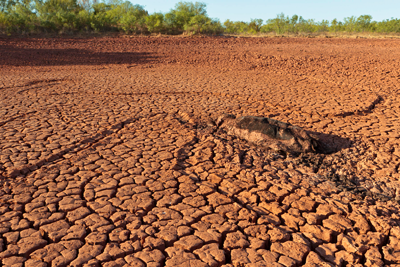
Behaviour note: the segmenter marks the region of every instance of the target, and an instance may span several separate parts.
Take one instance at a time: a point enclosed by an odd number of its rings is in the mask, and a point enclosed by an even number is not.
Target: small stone
[[[276,150],[283,150],[291,152],[310,152],[323,151],[324,149],[315,138],[309,136],[304,130],[299,127],[275,120],[269,118],[249,116],[245,116],[236,118],[234,115],[226,114],[219,117],[217,121],[217,126],[226,130],[229,135],[233,135],[259,145],[270,147]]]

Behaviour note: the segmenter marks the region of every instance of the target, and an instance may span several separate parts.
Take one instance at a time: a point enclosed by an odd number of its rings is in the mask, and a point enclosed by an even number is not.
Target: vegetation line
[[[301,16],[293,15],[292,17],[286,16],[282,13],[275,18],[264,21],[260,19],[252,19],[248,22],[226,20],[223,24],[217,19],[213,19],[208,16],[205,3],[179,2],[167,13],[157,13],[149,14],[141,5],[135,5],[128,1],[114,0],[0,0],[0,33],[5,34],[63,33],[120,32],[127,34],[150,34],[154,33],[169,34],[247,34],[251,35],[258,34],[314,34],[330,32],[335,34],[342,33],[400,33],[400,19],[393,18],[381,21],[373,21],[371,15],[354,16],[345,18],[343,22],[336,19],[331,21],[325,20],[318,22],[313,19],[305,19]]]

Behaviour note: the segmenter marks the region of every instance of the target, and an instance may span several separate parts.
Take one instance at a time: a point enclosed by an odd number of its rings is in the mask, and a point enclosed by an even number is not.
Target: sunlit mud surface
[[[400,262],[400,120],[400,40],[359,39],[223,38],[138,37],[134,38],[66,39],[0,38],[0,259],[3,266],[359,266],[397,266]],[[228,113],[237,116],[257,116],[270,118],[301,127],[331,148],[331,153],[291,154],[257,145],[228,134],[216,124],[218,117]]]

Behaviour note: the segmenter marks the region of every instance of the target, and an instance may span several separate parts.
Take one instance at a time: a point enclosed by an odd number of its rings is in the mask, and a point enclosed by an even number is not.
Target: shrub
[[[360,32],[370,31],[371,29],[372,23],[371,25],[372,20],[372,16],[370,15],[362,15],[358,17],[356,21],[356,29],[359,33]]]
[[[313,19],[310,19],[306,20],[301,17],[300,16],[299,22],[297,26],[297,29],[296,33],[312,33],[318,31],[319,27]]]
[[[207,34],[211,34],[215,35],[222,34],[224,31],[224,29],[222,25],[218,19],[211,19],[204,25],[204,29],[203,33]]]
[[[260,32],[260,29],[263,23],[263,20],[261,19],[251,19],[250,23],[248,25],[248,29],[249,33],[256,33]]]
[[[190,2],[180,2],[175,5],[175,9],[173,9],[165,15],[165,20],[166,24],[165,24],[169,32],[177,33],[181,33],[186,30],[192,27],[190,24],[194,25],[195,24],[206,17],[207,17],[206,4],[199,2],[192,3]],[[194,16],[199,16],[192,21],[191,21]]]
[[[399,33],[400,31],[400,19],[396,19],[392,18],[392,19],[389,20],[389,19],[378,22],[373,23],[374,27],[376,32],[385,33]]]
[[[223,32],[223,28],[219,21],[220,20],[213,20],[208,17],[205,15],[196,15],[191,18],[191,20],[186,24],[185,24],[184,28],[187,33],[194,34],[219,34]]]
[[[38,23],[36,15],[32,11],[32,7],[27,3],[18,3],[15,5],[10,7],[3,17],[4,22],[3,23],[6,32],[9,33],[15,32],[22,33],[29,32],[33,31]]]
[[[400,19],[389,19],[378,22],[372,20],[372,16],[366,15],[346,17],[343,22],[334,19],[330,22],[326,20],[318,22],[312,19],[305,19],[299,15],[286,16],[282,13],[264,23],[262,19],[252,19],[248,22],[226,20],[222,25],[219,20],[209,18],[206,11],[206,4],[199,2],[179,2],[167,14],[159,13],[150,14],[142,7],[125,0],[0,0],[0,30],[4,33],[18,32],[53,31],[63,32],[68,31],[122,31],[126,33],[160,33],[177,34],[185,32],[189,34],[219,34],[224,32],[231,34],[250,34],[275,32],[277,34],[291,33],[336,32],[369,32],[396,33],[400,32]]]
[[[228,33],[235,34],[243,33],[247,33],[249,29],[249,24],[245,22],[240,21],[236,22],[233,22],[229,20],[228,20],[224,22],[225,32]]]
[[[344,24],[343,22],[344,31],[349,32],[355,32],[357,28],[356,21],[356,17],[354,16],[350,16],[352,17],[348,17],[344,18]]]
[[[60,31],[69,30],[76,30],[81,26],[78,23],[77,16],[79,12],[82,8],[78,6],[76,0],[48,0],[44,2],[36,2],[35,8],[37,11],[37,16],[41,26],[46,29],[55,30],[53,31],[62,30]]]
[[[278,14],[276,18],[267,20],[267,24],[271,30],[278,34],[282,34],[286,32],[288,32],[290,22],[288,17],[285,17],[283,13],[279,14]]]
[[[330,24],[329,31],[331,32],[335,32],[335,33],[339,31],[343,31],[344,30],[343,27],[343,23],[339,21],[335,18],[335,20],[334,18]]]
[[[148,16],[148,12],[140,5],[134,5],[127,1],[123,3],[115,6],[110,12],[113,16],[116,21],[118,21],[119,27],[121,29],[126,33],[142,33],[146,30],[145,23],[145,17]]]
[[[145,23],[147,27],[147,30],[151,33],[160,33],[165,31],[164,20],[164,15],[161,13],[154,13],[146,17],[145,18]]]
[[[116,24],[117,22],[110,12],[112,10],[112,6],[109,4],[101,3],[97,3],[92,6],[92,11],[87,13],[83,13],[83,18],[88,19],[90,22],[90,28],[97,32],[99,32],[103,30],[113,30],[112,26]]]

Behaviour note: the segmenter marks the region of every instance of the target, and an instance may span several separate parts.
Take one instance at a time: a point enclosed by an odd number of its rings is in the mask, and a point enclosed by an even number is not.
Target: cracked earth
[[[0,258],[2,266],[236,266],[400,266],[400,133],[400,40],[342,39],[137,37],[132,38],[64,39],[0,38]],[[266,117],[299,126],[335,149],[331,154],[290,154],[255,145],[227,133],[216,125],[217,118],[225,113]]]

